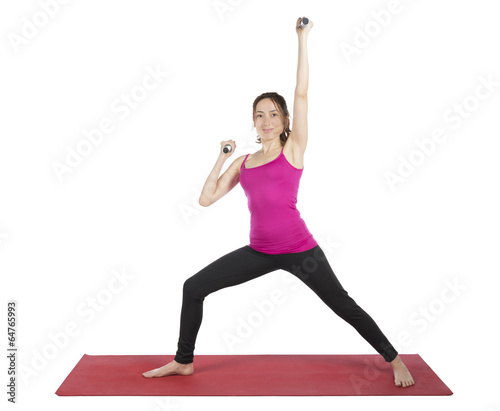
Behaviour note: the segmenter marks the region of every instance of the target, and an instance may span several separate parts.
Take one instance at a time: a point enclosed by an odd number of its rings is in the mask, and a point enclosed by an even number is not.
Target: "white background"
[[[297,64],[296,18],[307,15],[315,24],[308,37],[309,79],[309,138],[297,206],[308,227],[323,248],[338,279],[403,354],[419,353],[455,394],[448,397],[171,397],[174,409],[254,409],[262,406],[283,408],[419,410],[423,408],[485,411],[499,408],[497,343],[499,219],[499,84],[481,101],[473,97],[481,78],[500,82],[498,9],[496,1],[401,1],[384,28],[373,15],[387,9],[389,1],[164,1],[68,1],[24,43],[14,44],[45,3],[25,0],[2,4],[0,162],[0,266],[5,329],[7,300],[18,300],[18,365],[34,372],[18,385],[18,409],[119,409],[152,410],[159,407],[154,397],[58,397],[55,391],[84,354],[176,354],[183,282],[213,260],[248,243],[250,217],[241,185],[207,209],[196,205],[200,191],[217,158],[222,140],[234,139],[238,147],[221,172],[238,156],[258,150],[251,118],[252,102],[262,92],[275,91],[284,96],[292,112]],[[294,286],[286,272],[278,271],[207,297],[195,354],[374,354],[374,350],[346,323],[335,315],[303,283]],[[96,128],[108,117],[116,127],[93,150],[59,180],[53,166],[85,140],[84,131]],[[385,172],[398,173],[398,166],[437,128],[442,128],[449,136],[391,191]],[[283,293],[283,299],[250,335],[232,348],[224,341],[225,332],[236,335],[238,322],[259,314],[255,304],[270,298],[273,289]],[[125,119],[111,109],[114,101],[140,87],[149,67],[168,73],[156,89],[147,92]],[[340,46],[360,39],[360,32],[379,27],[349,59]],[[51,336],[62,334],[69,323],[76,325],[79,335],[68,338],[53,355]],[[134,278],[113,295],[107,288],[115,269]],[[465,102],[470,109],[458,128],[442,116]],[[101,297],[99,310],[89,309],[88,300]],[[43,352],[51,352],[53,358],[42,360]],[[216,4],[234,4],[223,11]],[[454,294],[447,284],[459,284]],[[6,361],[2,373],[7,382]]]

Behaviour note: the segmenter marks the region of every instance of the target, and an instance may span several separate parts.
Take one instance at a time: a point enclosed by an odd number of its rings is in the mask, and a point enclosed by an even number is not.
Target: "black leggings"
[[[349,296],[340,283],[331,268],[322,249],[318,245],[309,250],[295,253],[273,254],[268,254],[257,251],[246,245],[223,256],[213,262],[185,281],[183,288],[183,300],[180,321],[180,334],[178,342],[178,349],[174,359],[179,363],[186,364],[193,362],[195,342],[202,320],[204,298],[211,293],[220,289],[243,283],[278,269],[286,270],[300,279],[310,288],[339,316],[355,328],[362,337],[388,362],[394,360],[398,354],[372,318]]]

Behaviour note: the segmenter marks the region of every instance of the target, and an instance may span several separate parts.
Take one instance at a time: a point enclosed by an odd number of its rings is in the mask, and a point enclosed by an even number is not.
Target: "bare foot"
[[[177,374],[180,375],[189,375],[193,374],[194,370],[193,363],[186,364],[182,364],[177,362],[174,360],[160,368],[154,369],[143,373],[142,375],[147,378],[160,377]]]
[[[413,379],[410,373],[404,364],[399,356],[398,356],[390,363],[394,371],[395,383],[396,386],[407,387],[415,384]]]

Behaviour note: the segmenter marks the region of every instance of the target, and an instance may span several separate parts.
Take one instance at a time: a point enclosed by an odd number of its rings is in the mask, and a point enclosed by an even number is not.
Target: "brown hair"
[[[275,92],[266,92],[257,97],[253,103],[253,116],[254,122],[256,115],[256,107],[259,102],[264,99],[268,98],[272,100],[276,108],[277,105],[280,116],[284,124],[284,129],[280,136],[280,140],[284,143],[286,142],[291,131],[289,127],[289,118],[286,116],[289,114],[285,99],[282,96]],[[260,135],[258,137],[256,143],[261,143]]]

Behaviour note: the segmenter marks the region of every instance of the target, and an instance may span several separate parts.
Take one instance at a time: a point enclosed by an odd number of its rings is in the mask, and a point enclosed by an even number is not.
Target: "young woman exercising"
[[[293,130],[289,130],[289,113],[284,98],[275,92],[260,94],[253,103],[253,120],[262,148],[253,154],[242,155],[233,162],[223,175],[218,178],[223,164],[236,148],[234,140],[222,141],[219,157],[204,186],[199,201],[202,206],[209,206],[225,195],[240,182],[247,198],[251,216],[250,243],[219,258],[184,282],[178,347],[174,360],[161,367],[142,374],[148,378],[178,374],[191,375],[194,370],[193,363],[195,342],[202,320],[204,297],[218,290],[243,283],[279,269],[285,270],[296,276],[318,295],[335,313],[355,328],[364,339],[393,367],[395,385],[405,387],[413,385],[414,380],[394,348],[371,317],[348,295],[333,272],[323,251],[309,231],[296,206],[299,183],[303,170],[303,158],[307,143],[307,99],[308,81],[307,36],[313,25],[312,21],[304,28],[299,27],[300,17],[295,24],[299,42],[297,78],[294,100]],[[227,143],[233,147],[230,152],[224,153],[222,149]]]

